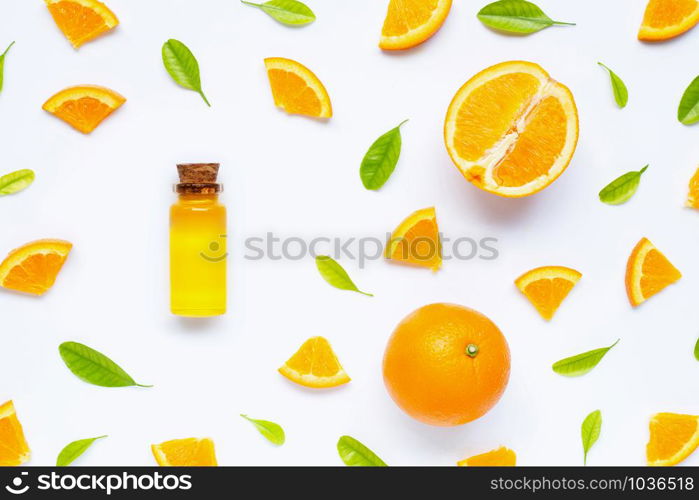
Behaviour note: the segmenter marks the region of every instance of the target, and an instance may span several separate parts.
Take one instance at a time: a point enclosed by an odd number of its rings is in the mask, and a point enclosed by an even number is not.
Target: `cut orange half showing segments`
[[[70,242],[54,239],[44,239],[28,243],[10,252],[0,266],[0,286],[9,289],[36,295],[42,295],[52,287],[72,247]]]
[[[92,40],[116,27],[119,23],[118,19],[110,9],[100,1],[94,0],[44,0],[56,24],[70,42],[74,48],[78,48],[85,43]]]
[[[107,117],[127,100],[118,93],[105,87],[90,85],[82,85],[67,88],[54,95],[45,102],[42,108],[70,125],[77,130],[85,134],[89,134]]]
[[[213,441],[208,438],[185,438],[167,441],[159,444],[155,444],[151,445],[151,450],[158,465],[163,466],[218,466]]]
[[[628,297],[632,306],[636,307],[671,284],[677,282],[683,275],[647,238],[642,238],[632,251],[627,263],[625,282]]]
[[[24,435],[23,429],[17,417],[14,405],[12,401],[8,401],[0,406],[0,466],[18,466],[27,462],[30,457],[30,450]]]
[[[351,380],[341,365],[327,340],[319,336],[308,339],[299,349],[278,371],[288,379],[303,386],[313,388],[328,388],[346,384]]]
[[[418,45],[427,40],[437,32],[444,22],[451,8],[452,0],[390,0],[386,17],[383,25],[379,47],[385,50],[398,50],[407,49]]]
[[[658,413],[652,417],[649,426],[650,438],[646,448],[647,458],[647,464],[651,466],[671,466],[680,463],[695,451],[699,445],[699,416],[670,413]]]
[[[505,447],[500,447],[500,448],[481,454],[473,456],[457,462],[458,466],[516,466],[516,455],[514,451]]]
[[[697,169],[695,173],[692,177],[689,183],[689,192],[687,197],[686,206],[695,209],[699,209],[699,169]]]
[[[544,319],[551,320],[561,304],[583,275],[579,272],[571,268],[560,266],[545,266],[530,270],[515,280],[516,286],[528,299]]]
[[[495,65],[477,74],[458,90],[448,109],[444,127],[445,144],[452,160],[466,178],[480,189],[505,197],[521,197],[533,194],[545,188],[561,175],[572,159],[578,141],[578,115],[573,96],[568,88],[552,79],[546,71],[537,64],[523,61],[511,61]]]
[[[638,33],[638,39],[644,41],[661,41],[676,37],[684,33],[694,27],[699,21],[699,1],[695,0],[649,0],[645,12],[641,26]]]
[[[332,107],[330,98],[323,84],[312,71],[300,63],[290,59],[276,57],[264,59],[274,100],[276,106],[291,114],[297,114],[317,118],[332,118]]]
[[[434,207],[429,207],[415,212],[406,218],[392,233],[386,249],[386,258],[399,263],[429,268],[436,272],[441,266],[442,261],[440,236]]]

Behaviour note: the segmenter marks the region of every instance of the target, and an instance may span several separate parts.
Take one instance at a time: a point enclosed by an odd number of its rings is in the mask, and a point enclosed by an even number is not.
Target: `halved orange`
[[[21,425],[17,417],[14,405],[12,401],[8,401],[0,406],[0,466],[17,466],[26,463],[30,457],[30,451]]]
[[[480,189],[505,197],[521,197],[533,194],[545,188],[561,175],[572,159],[578,141],[578,114],[574,99],[568,88],[552,79],[546,71],[537,64],[523,61],[508,61],[488,68],[477,74],[459,89],[448,108],[444,128],[445,143],[452,160],[466,178]]]
[[[443,24],[451,8],[452,0],[390,0],[386,17],[383,25],[379,47],[386,50],[398,50],[407,49],[419,45],[435,34]]]
[[[70,125],[77,130],[85,134],[91,133],[103,120],[127,100],[118,93],[108,88],[94,85],[81,85],[64,89],[51,97],[43,104],[42,108]]]
[[[387,246],[385,255],[387,259],[400,263],[417,266],[426,267],[436,271],[441,267],[442,261],[440,236],[434,207],[429,207],[415,212],[406,218],[393,232]]]
[[[644,41],[662,41],[678,36],[694,27],[699,21],[699,1],[695,0],[649,0],[646,8],[641,26],[638,33],[638,39]]]
[[[116,27],[119,23],[118,19],[108,7],[98,0],[44,0],[56,24],[76,50],[85,43],[92,40]]]
[[[645,237],[640,240],[631,253],[627,263],[625,282],[628,297],[632,306],[636,307],[671,284],[676,283],[682,276],[681,272]]]
[[[458,466],[516,466],[516,455],[514,451],[505,447],[500,447],[500,448],[481,454],[473,456],[457,462]]]
[[[10,252],[0,266],[0,286],[9,289],[36,295],[42,295],[52,287],[72,247],[70,242],[54,239],[44,239],[28,243]]]
[[[699,167],[695,173],[692,177],[689,183],[689,192],[687,197],[686,206],[692,208],[699,209]]]
[[[551,320],[563,301],[582,276],[580,272],[570,268],[561,266],[544,266],[528,271],[515,280],[516,286],[528,299],[544,319]]]
[[[317,336],[307,340],[299,349],[278,371],[289,380],[306,387],[315,388],[328,388],[346,384],[351,380],[341,365],[327,340],[323,337]]]
[[[652,416],[649,426],[650,438],[646,448],[647,458],[647,464],[653,466],[670,466],[680,463],[695,451],[699,445],[699,416],[670,413],[659,413]]]
[[[313,72],[299,62],[285,58],[275,57],[264,59],[274,100],[276,106],[281,108],[289,114],[298,114],[318,118],[332,118],[332,107],[330,98],[323,84]]]
[[[167,441],[159,444],[155,444],[151,445],[151,450],[158,465],[163,466],[218,466],[213,441],[208,438],[185,438]]]

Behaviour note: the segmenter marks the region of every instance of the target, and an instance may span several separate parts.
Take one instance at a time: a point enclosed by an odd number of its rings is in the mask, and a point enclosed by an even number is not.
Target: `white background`
[[[487,30],[475,16],[486,1],[457,0],[441,32],[417,49],[397,54],[383,53],[376,47],[387,1],[307,0],[319,19],[301,30],[284,27],[259,11],[230,0],[109,0],[121,23],[114,32],[75,51],[56,28],[42,1],[2,0],[0,46],[17,40],[6,61],[4,90],[0,96],[0,173],[32,167],[38,179],[26,192],[0,199],[0,253],[37,238],[56,237],[72,241],[75,246],[53,290],[42,298],[0,293],[0,400],[14,399],[37,465],[51,465],[62,446],[74,439],[109,434],[77,462],[82,465],[153,465],[149,444],[180,437],[207,436],[214,438],[220,464],[341,464],[334,445],[340,435],[350,434],[368,445],[390,464],[452,465],[461,458],[505,445],[517,451],[519,465],[581,465],[580,423],[592,409],[603,410],[602,436],[588,458],[591,465],[643,465],[649,419],[657,411],[699,414],[699,365],[691,355],[699,324],[699,213],[683,208],[687,183],[699,160],[699,129],[678,124],[675,111],[683,90],[699,72],[699,29],[664,44],[648,45],[635,40],[645,0],[566,2],[539,0],[540,6],[554,19],[576,22],[576,27],[554,27],[528,37],[510,37]],[[542,193],[523,200],[501,199],[472,187],[450,162],[441,138],[444,113],[455,91],[476,71],[512,58],[536,61],[573,91],[580,111],[580,142],[566,174]],[[502,401],[481,420],[456,428],[433,428],[407,418],[391,401],[382,384],[381,361],[386,340],[397,323],[416,307],[441,300],[470,306],[493,318],[508,339],[512,354],[512,378]],[[177,162],[221,162],[230,219],[230,308],[228,316],[210,321],[183,321],[168,314],[168,213]],[[499,260],[448,261],[438,274],[372,260],[362,271],[356,261],[340,259],[360,287],[375,294],[374,298],[333,289],[320,278],[310,257],[299,261],[245,260],[244,238],[272,231],[284,238],[383,236],[413,210],[436,205],[440,229],[448,236],[497,237]],[[273,106],[262,60],[271,55],[299,60],[319,75],[331,94],[335,115],[328,123],[287,115]],[[87,137],[41,110],[44,100],[62,88],[79,83],[102,84],[121,92],[129,101]],[[307,337],[326,335],[353,381],[345,387],[317,392],[293,385],[275,371]],[[627,255],[642,236],[650,238],[685,274],[682,280],[634,311],[627,302],[623,282]],[[512,280],[531,267],[552,264],[572,266],[585,274],[551,323],[545,323],[516,289]],[[82,383],[63,366],[56,347],[65,340],[81,341],[111,356],[140,382],[155,388],[105,389]],[[380,192],[365,191],[358,176],[358,165],[371,141],[406,118],[403,152],[394,175]],[[198,95],[175,85],[161,66],[160,45],[171,36],[185,42],[199,59],[204,89],[214,107],[208,109]],[[597,201],[598,190],[618,175],[651,163],[636,196],[624,206],[610,207]],[[594,371],[576,380],[558,376],[549,367],[560,358],[613,343],[622,339]],[[239,414],[281,422],[287,432],[287,444],[277,449],[265,441]],[[627,109],[614,105],[609,80],[596,61],[603,61],[625,79],[631,94]],[[699,465],[699,453],[684,463]]]

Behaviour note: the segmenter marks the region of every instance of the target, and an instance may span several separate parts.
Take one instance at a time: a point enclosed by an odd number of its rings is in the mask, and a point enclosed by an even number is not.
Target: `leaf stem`
[[[4,56],[8,53],[10,49],[15,43],[13,40],[3,53],[2,56]]]
[[[403,125],[409,121],[409,119],[406,119],[400,123],[396,128],[400,128]]]
[[[370,293],[364,292],[360,290],[357,290],[359,293],[365,295],[365,296],[374,297],[374,295]]]
[[[243,0],[241,0],[241,3],[251,6],[258,7],[258,8],[261,7],[261,4],[258,4],[250,2]]]
[[[201,96],[207,105],[207,106],[211,107],[211,105],[205,95],[203,91],[201,89],[197,91]]]
[[[649,165],[647,165],[643,167],[639,172],[639,174],[642,174],[648,169]]]
[[[563,22],[557,21],[553,21],[553,24],[556,25],[574,26],[577,24],[575,23]]]
[[[136,383],[135,382],[135,386],[145,388],[150,388],[155,387],[152,385],[147,385]]]

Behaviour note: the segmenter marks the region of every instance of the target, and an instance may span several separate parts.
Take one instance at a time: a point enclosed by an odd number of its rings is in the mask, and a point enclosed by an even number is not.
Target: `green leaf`
[[[0,56],[0,91],[2,91],[4,79],[4,67],[5,57],[7,53],[8,53],[10,49],[15,43],[14,41],[13,41]]]
[[[624,108],[628,102],[628,90],[626,86],[620,77],[604,64],[600,62],[597,63],[606,70],[609,74],[613,91],[614,97],[617,104],[620,108]]]
[[[388,465],[373,452],[359,441],[349,436],[344,435],[340,438],[337,444],[338,453],[345,464],[348,466],[381,467],[385,467]]]
[[[699,361],[699,340],[698,338],[694,348],[694,356],[697,361]]]
[[[596,443],[600,435],[602,422],[602,417],[600,409],[590,413],[584,420],[581,427],[581,435],[584,454],[584,465],[586,465],[587,455],[592,446]]]
[[[568,23],[555,21],[550,18],[536,5],[530,2],[522,0],[500,0],[489,4],[484,7],[478,12],[477,16],[480,21],[488,27],[507,32],[523,34],[531,34],[553,25],[574,25],[574,23]]]
[[[342,266],[329,256],[318,255],[315,259],[317,268],[323,278],[333,287],[343,290],[354,291],[369,296],[373,296],[373,294],[367,293],[359,290]]]
[[[129,386],[150,387],[153,386],[139,384],[119,366],[106,356],[95,350],[83,344],[75,342],[64,342],[59,347],[60,354],[64,362],[71,372],[84,381],[88,383],[104,387],[125,387]]]
[[[23,169],[5,175],[0,177],[0,196],[12,194],[16,193],[26,188],[33,183],[35,176],[34,171],[27,169]]]
[[[681,99],[678,110],[678,120],[685,125],[690,125],[699,122],[699,75],[690,84],[685,91]]]
[[[400,156],[402,142],[401,138],[400,127],[408,120],[404,120],[401,124],[382,135],[373,143],[363,158],[360,168],[360,177],[365,188],[371,190],[377,190],[381,188],[389,178],[393,172]]]
[[[260,9],[279,22],[286,25],[293,26],[299,26],[312,23],[316,19],[315,15],[311,9],[303,3],[296,0],[273,0],[260,4],[250,2],[241,0],[242,3],[248,5],[256,7]]]
[[[56,466],[67,466],[82,455],[95,441],[107,437],[106,435],[98,437],[83,439],[72,442],[65,446],[59,454],[56,461]]]
[[[581,376],[589,372],[599,363],[609,350],[613,348],[619,341],[618,339],[615,343],[608,347],[588,351],[571,357],[565,358],[553,364],[553,371],[560,375],[571,377]]]
[[[162,46],[162,55],[163,63],[167,71],[176,83],[185,88],[198,92],[208,106],[211,106],[202,89],[201,84],[199,66],[197,60],[188,47],[178,40],[170,39]]]
[[[263,420],[258,420],[250,418],[246,415],[242,414],[240,416],[252,423],[263,436],[272,443],[276,445],[283,445],[285,441],[285,433],[282,427],[274,422]]]
[[[634,195],[638,188],[642,174],[648,169],[648,164],[639,171],[628,172],[617,178],[610,183],[599,192],[599,199],[604,203],[611,205],[617,205],[625,203]]]

